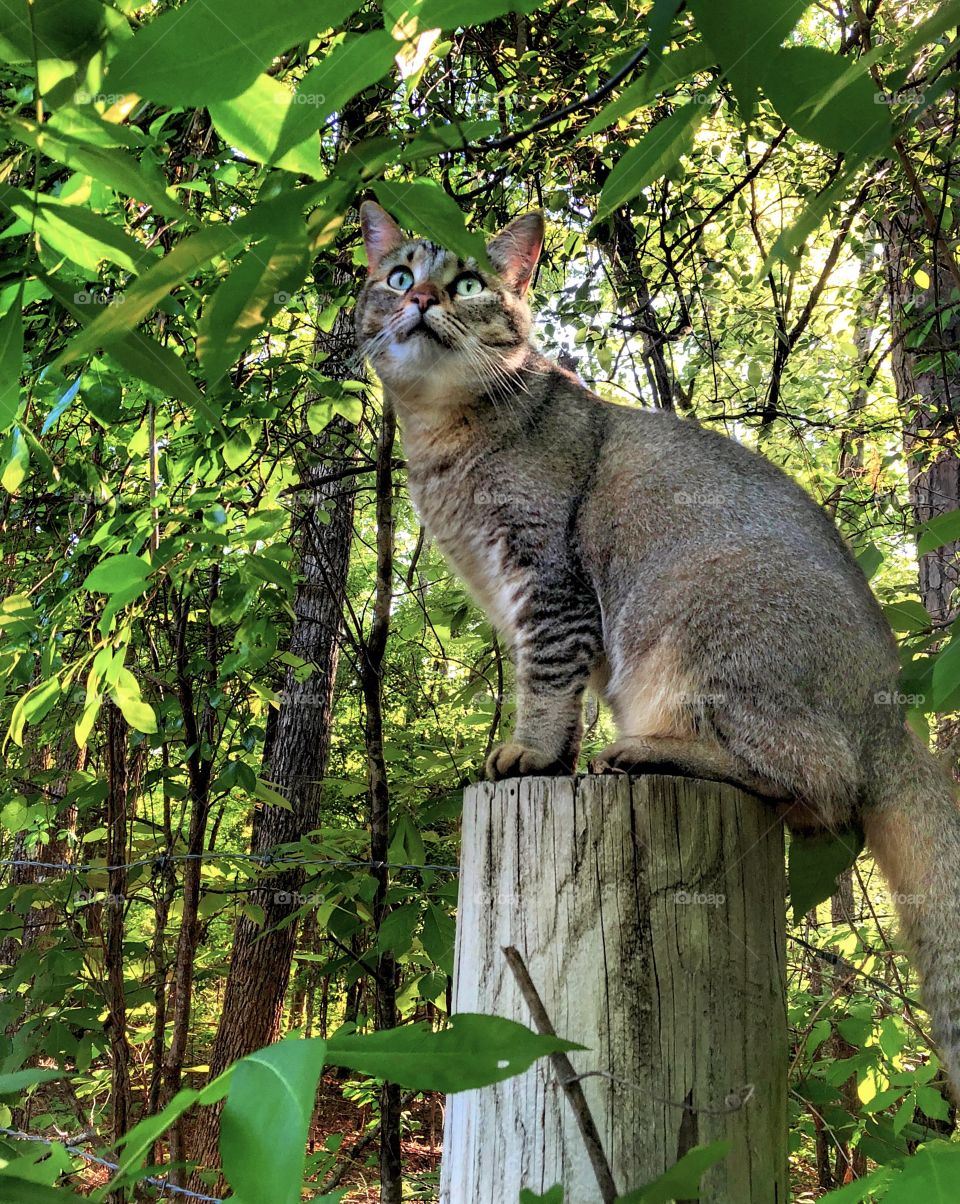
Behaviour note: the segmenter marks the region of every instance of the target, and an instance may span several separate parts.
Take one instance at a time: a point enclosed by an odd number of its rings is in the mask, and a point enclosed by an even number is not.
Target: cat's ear
[[[373,272],[382,258],[403,243],[404,236],[400,228],[391,216],[378,204],[372,201],[364,201],[360,207],[360,223],[368,260],[368,272]]]
[[[488,244],[487,251],[492,263],[506,283],[522,297],[526,292],[541,252],[544,240],[544,218],[541,212],[535,211],[514,219]]]

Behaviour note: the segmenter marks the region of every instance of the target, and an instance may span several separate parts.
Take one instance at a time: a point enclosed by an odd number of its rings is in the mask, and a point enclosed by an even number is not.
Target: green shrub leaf
[[[278,54],[324,29],[338,25],[359,6],[359,0],[324,0],[321,6],[298,0],[273,0],[267,8],[257,0],[193,0],[163,13],[143,27],[132,39],[123,45],[111,63],[105,86],[113,93],[133,92],[170,106],[202,106],[243,93]]]
[[[224,1174],[239,1199],[252,1204],[262,1201],[272,1204],[299,1204],[303,1181],[306,1145],[317,1086],[324,1065],[325,1043],[318,1039],[287,1038],[240,1060],[233,1068],[233,1076],[221,1119],[220,1148]]]
[[[571,1042],[534,1033],[523,1025],[500,1017],[460,1012],[450,1018],[450,1027],[436,1033],[425,1024],[408,1025],[392,1030],[363,1035],[335,1034],[328,1042],[328,1061],[414,1089],[454,1092],[495,1083],[523,1072],[539,1058],[554,1052],[583,1048]]]

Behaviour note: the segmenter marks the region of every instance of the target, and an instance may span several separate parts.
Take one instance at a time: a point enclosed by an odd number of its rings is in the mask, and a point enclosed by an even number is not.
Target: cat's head
[[[519,367],[527,353],[531,316],[525,296],[543,243],[543,219],[541,213],[529,213],[511,222],[486,248],[495,274],[426,240],[406,237],[391,216],[377,204],[367,201],[360,207],[361,224],[370,271],[356,306],[358,346],[398,402],[409,407],[444,405],[446,400],[502,391],[506,374]]]

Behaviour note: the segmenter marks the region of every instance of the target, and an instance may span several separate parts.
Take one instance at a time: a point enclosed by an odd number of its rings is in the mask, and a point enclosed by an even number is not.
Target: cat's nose
[[[429,280],[415,285],[409,289],[406,295],[406,300],[411,301],[417,304],[421,312],[425,312],[431,305],[439,304],[441,300],[439,288]]]

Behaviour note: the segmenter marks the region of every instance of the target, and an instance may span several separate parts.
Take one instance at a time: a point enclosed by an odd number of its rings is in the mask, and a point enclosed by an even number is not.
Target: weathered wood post
[[[782,827],[772,807],[732,787],[674,777],[520,779],[471,787],[465,792],[453,1010],[501,1015],[531,1025],[531,1017],[502,948],[516,946],[557,1033],[589,1048],[568,1055],[580,1080],[619,1193],[636,1189],[662,1173],[693,1146],[723,1139],[732,1142],[731,1154],[704,1174],[701,1204],[786,1204],[787,1044],[785,1005],[785,894]],[[516,1204],[522,1186],[541,1193],[562,1182],[566,1204],[592,1204],[602,1198],[574,1116],[547,1059],[526,1073],[493,1087],[460,1093],[447,1100],[440,1197],[442,1204]]]

